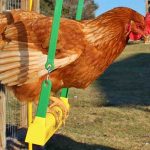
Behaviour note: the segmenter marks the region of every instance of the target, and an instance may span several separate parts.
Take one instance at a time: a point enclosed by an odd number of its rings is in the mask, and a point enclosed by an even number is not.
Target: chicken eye
[[[143,25],[139,23],[137,23],[136,26],[137,28],[143,30],[144,29],[144,25]]]

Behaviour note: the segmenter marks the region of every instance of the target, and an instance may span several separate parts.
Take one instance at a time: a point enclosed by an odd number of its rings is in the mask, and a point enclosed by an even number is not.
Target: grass
[[[125,150],[150,150],[150,75],[150,62],[150,45],[146,45],[142,44],[131,44],[127,46],[125,50],[122,54],[106,72],[105,72],[103,76],[93,83],[90,87],[85,90],[70,89],[70,97],[71,109],[69,117],[64,127],[59,130],[57,135],[55,135],[47,145],[47,150],[91,150],[110,150],[114,149]]]

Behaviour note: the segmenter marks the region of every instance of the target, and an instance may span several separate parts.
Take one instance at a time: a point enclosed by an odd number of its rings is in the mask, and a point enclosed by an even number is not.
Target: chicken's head
[[[145,37],[145,31],[144,33],[145,29],[145,21],[143,16],[139,15],[135,15],[135,17],[133,14],[132,18],[133,17],[131,21],[130,22],[131,33],[132,31],[133,33],[143,35],[141,36]]]

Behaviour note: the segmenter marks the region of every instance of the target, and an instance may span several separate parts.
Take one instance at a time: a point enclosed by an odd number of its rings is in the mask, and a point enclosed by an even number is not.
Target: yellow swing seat
[[[55,111],[57,111],[59,116],[58,115],[58,119],[59,121],[57,126],[56,124],[56,120],[53,114],[49,113],[46,114],[46,118],[44,118],[36,116],[33,122],[29,127],[28,130],[26,137],[25,143],[26,142],[31,143],[39,145],[44,146],[45,144],[60,127],[61,126],[63,122],[62,121],[63,113],[62,115],[62,110],[57,106],[53,107],[55,108],[51,108]],[[69,112],[69,107],[68,98],[61,97],[62,102],[63,102],[68,110]]]

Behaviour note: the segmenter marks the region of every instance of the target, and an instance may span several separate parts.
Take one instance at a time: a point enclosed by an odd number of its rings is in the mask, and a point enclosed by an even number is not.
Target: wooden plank
[[[21,0],[21,9],[25,10],[29,10],[29,8],[28,1],[30,0]]]
[[[32,10],[37,12],[40,13],[40,0],[33,0]]]
[[[0,85],[0,150],[4,150],[6,147],[6,100],[5,89],[3,85]]]

